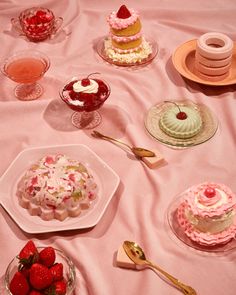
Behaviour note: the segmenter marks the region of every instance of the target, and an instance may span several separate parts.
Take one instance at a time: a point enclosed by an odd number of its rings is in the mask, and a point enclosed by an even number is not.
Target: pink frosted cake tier
[[[140,21],[139,14],[133,9],[129,9],[124,5],[122,5],[117,12],[113,11],[108,17],[107,20],[110,29],[109,36],[104,42],[105,53],[108,57],[116,62],[125,63],[130,64],[137,63],[148,57],[152,52],[152,48],[150,43],[146,41],[143,35],[141,30],[142,26]]]
[[[236,197],[229,188],[222,184],[206,182],[192,187],[190,188],[182,194],[183,201],[178,208],[177,213],[177,219],[179,224],[182,228],[187,236],[194,241],[202,245],[211,246],[228,243],[236,234],[236,224],[235,220],[236,212]]]
[[[90,174],[85,166],[77,160],[72,159],[63,154],[57,154],[55,155],[48,155],[42,158],[31,166],[26,172],[19,182],[17,188],[17,195],[19,200],[19,204],[24,208],[27,209],[30,214],[39,216],[44,220],[48,220],[57,219],[61,221],[68,217],[78,217],[84,210],[88,210],[97,197],[97,186],[92,175]]]

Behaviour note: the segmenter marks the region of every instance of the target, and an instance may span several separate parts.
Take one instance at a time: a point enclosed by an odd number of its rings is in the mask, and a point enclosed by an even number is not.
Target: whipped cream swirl
[[[90,83],[89,85],[85,86],[84,87],[81,83],[81,81],[78,81],[73,84],[73,90],[78,93],[82,92],[85,93],[97,93],[98,91],[99,86],[97,82],[95,80],[89,79]]]

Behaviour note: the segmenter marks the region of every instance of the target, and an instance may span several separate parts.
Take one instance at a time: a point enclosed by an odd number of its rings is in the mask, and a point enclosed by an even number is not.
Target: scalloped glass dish
[[[222,80],[216,82],[204,80],[196,75],[194,69],[195,57],[196,39],[194,39],[186,42],[180,45],[175,51],[172,56],[172,61],[175,68],[182,76],[190,80],[201,84],[215,86],[224,86],[231,85],[236,83],[236,45],[234,45],[233,53],[232,58],[232,62],[231,69],[229,73],[229,76]]]
[[[183,229],[179,224],[178,220],[177,219],[177,210],[182,203],[182,195],[179,195],[171,202],[167,210],[165,219],[166,217],[169,226],[176,237],[182,242],[188,246],[200,251],[209,252],[214,252],[219,253],[229,251],[235,248],[236,248],[236,239],[234,238],[227,243],[225,244],[221,244],[212,246],[202,245],[190,239],[185,233]],[[234,222],[236,225],[236,216]]]
[[[158,52],[158,46],[156,42],[150,38],[145,38],[145,39],[152,49],[152,52],[148,57],[136,62],[130,62],[130,63],[119,61],[114,60],[108,56],[107,55],[105,51],[104,41],[108,39],[108,37],[102,37],[98,42],[96,46],[96,50],[98,54],[102,59],[111,64],[118,66],[129,67],[146,65],[150,63],[156,56]]]
[[[145,120],[145,126],[148,132],[157,140],[167,145],[182,148],[194,146],[205,142],[214,136],[218,128],[218,121],[216,117],[206,105],[202,104],[196,104],[189,100],[185,100],[181,101],[176,101],[180,107],[183,106],[189,106],[199,111],[202,119],[202,127],[199,133],[191,138],[185,139],[178,139],[170,136],[162,131],[159,126],[159,120],[162,115],[168,108],[173,107],[173,103],[169,103],[163,102],[153,106],[148,110]]]
[[[89,228],[95,226],[101,219],[119,184],[119,177],[101,158],[85,145],[81,144],[73,144],[71,145],[62,145],[37,147],[26,149],[20,152],[0,179],[0,202],[2,206],[23,231],[30,233],[40,233]],[[77,217],[67,217],[63,222],[55,219],[48,221],[43,220],[38,216],[31,216],[27,210],[21,207],[18,203],[18,199],[16,194],[18,181],[28,167],[42,157],[53,153],[62,153],[74,159],[80,160],[93,175],[94,179],[98,186],[98,197],[93,207]]]

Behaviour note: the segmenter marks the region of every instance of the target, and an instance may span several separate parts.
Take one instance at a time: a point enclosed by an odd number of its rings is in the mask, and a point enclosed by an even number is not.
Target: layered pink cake
[[[232,61],[233,48],[234,46],[233,41],[229,37],[224,34],[215,32],[208,32],[210,33],[203,34],[197,41],[195,57],[195,72],[199,77],[205,79],[203,80],[211,81],[215,82],[220,81],[228,77],[230,72]]]
[[[138,62],[148,57],[152,53],[152,49],[149,43],[144,38],[141,30],[142,26],[140,20],[139,14],[133,9],[129,9],[124,5],[122,5],[117,12],[113,11],[107,18],[110,30],[109,38],[105,40],[105,51],[108,57],[115,61],[127,63],[133,63]]]
[[[94,201],[97,197],[97,184],[95,183],[94,178],[83,164],[77,160],[73,159],[61,154],[54,154],[45,156],[31,166],[25,173],[18,184],[17,191],[17,195],[19,200],[19,204],[24,208],[28,210],[31,215],[38,215],[44,220],[48,220],[57,219],[61,221],[68,217],[74,217],[78,216],[83,212],[89,209]]]
[[[206,182],[190,188],[182,194],[183,199],[177,211],[177,217],[179,224],[183,229],[185,233],[189,238],[198,243],[204,245],[212,246],[229,242],[236,234],[236,223],[235,219],[236,215],[236,196],[229,188],[222,184]]]

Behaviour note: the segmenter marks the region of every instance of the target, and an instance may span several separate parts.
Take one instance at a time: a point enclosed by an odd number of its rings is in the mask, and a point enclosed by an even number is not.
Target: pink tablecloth
[[[113,168],[120,178],[120,184],[105,213],[97,225],[91,229],[30,235],[22,231],[1,206],[0,211],[0,251],[1,255],[0,276],[4,277],[4,272],[10,260],[29,239],[33,239],[37,245],[52,245],[66,252],[73,260],[76,267],[77,279],[75,294],[81,295],[140,294],[179,294],[177,290],[167,284],[150,270],[135,271],[118,268],[114,263],[115,253],[124,240],[134,240],[141,244],[146,251],[148,257],[182,281],[194,287],[200,295],[234,295],[236,288],[235,264],[236,258],[235,251],[219,254],[198,251],[186,246],[175,237],[166,225],[165,216],[167,208],[176,195],[192,185],[208,180],[224,183],[236,192],[235,137],[236,133],[235,106],[235,85],[223,87],[209,87],[184,80],[175,70],[171,61],[171,56],[176,47],[188,40],[198,38],[201,34],[211,31],[223,32],[236,41],[236,4],[234,0],[219,1],[170,0],[126,1],[127,6],[140,10],[144,33],[155,38],[159,45],[158,57],[148,66],[140,69],[118,68],[105,63],[96,53],[94,48],[98,39],[108,33],[106,15],[120,6],[120,1],[78,1],[74,0],[48,1],[14,1],[6,0],[0,2],[1,36],[0,56],[2,61],[7,54],[24,49],[36,49],[48,54],[52,65],[42,81],[45,91],[40,99],[29,102],[23,102],[16,99],[13,93],[14,84],[1,74],[0,113],[0,150],[1,156],[0,175],[2,175],[19,152],[26,148],[48,145],[82,143],[90,148],[109,165]],[[159,168],[152,170],[119,148],[110,143],[92,138],[89,131],[82,131],[75,128],[70,124],[71,111],[60,100],[58,93],[60,87],[64,81],[76,75],[84,76],[93,72],[101,72],[102,76],[111,86],[111,95],[101,110],[103,120],[98,130],[127,142],[152,149],[158,149],[164,156],[167,163]],[[198,103],[204,103],[217,115],[219,122],[219,129],[213,138],[205,143],[188,149],[173,149],[163,145],[149,135],[144,126],[144,119],[149,108],[160,101],[182,98],[190,99]],[[10,20],[25,8],[40,4],[53,10],[57,16],[62,16],[64,20],[63,29],[53,40],[37,43],[28,42],[12,31]]]

